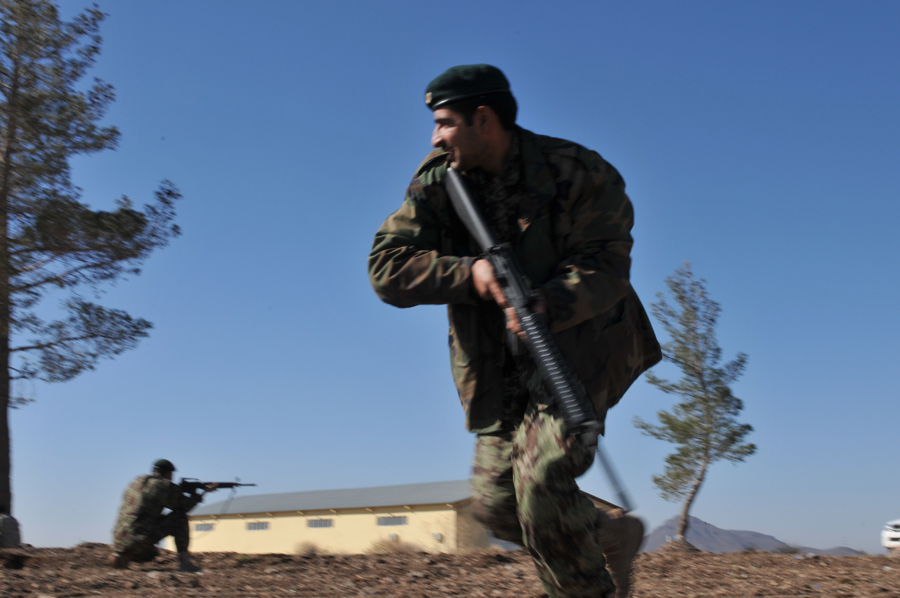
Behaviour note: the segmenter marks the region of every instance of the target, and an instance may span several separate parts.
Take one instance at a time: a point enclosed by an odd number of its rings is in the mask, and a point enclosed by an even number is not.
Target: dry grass
[[[132,564],[128,570],[112,570],[106,564],[113,547],[88,543],[74,548],[24,548],[7,555],[0,549],[0,597],[111,598],[351,598],[362,596],[381,598],[534,598],[544,595],[530,556],[524,551],[479,551],[462,555],[407,552],[404,544],[395,541],[382,546],[390,552],[369,555],[196,553],[193,560],[203,568],[203,576],[178,572],[177,554],[166,550],[152,563]],[[634,598],[900,598],[900,561],[886,556],[829,557],[748,552],[721,554],[669,550],[640,554],[636,562]]]

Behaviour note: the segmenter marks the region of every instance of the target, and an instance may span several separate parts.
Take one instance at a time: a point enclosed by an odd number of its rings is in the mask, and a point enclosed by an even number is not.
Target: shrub
[[[293,552],[299,555],[304,556],[314,556],[322,553],[321,549],[313,543],[308,541],[296,544]]]
[[[418,546],[403,542],[399,539],[395,540],[385,538],[376,541],[370,546],[368,553],[373,554],[402,553],[414,553],[418,551]]]

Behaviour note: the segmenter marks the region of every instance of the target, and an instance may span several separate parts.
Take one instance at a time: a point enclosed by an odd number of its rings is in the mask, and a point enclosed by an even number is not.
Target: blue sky
[[[899,405],[894,371],[900,355],[898,206],[900,154],[900,4],[892,2],[455,2],[153,1],[102,0],[104,47],[94,74],[115,86],[118,98],[106,118],[123,132],[119,150],[73,160],[74,177],[91,206],[106,207],[123,194],[142,204],[165,177],[184,192],[177,219],[185,234],[148,261],[142,275],[107,289],[101,302],[155,322],[152,336],[132,351],[66,384],[28,386],[36,402],[12,413],[15,509],[26,543],[66,547],[82,541],[108,541],[122,489],[158,457],[170,458],[183,476],[255,482],[261,494],[468,478],[473,445],[450,377],[443,307],[400,310],[380,303],[367,282],[365,264],[373,233],[401,201],[404,188],[429,147],[431,115],[422,101],[427,81],[452,65],[487,61],[504,69],[520,104],[519,124],[535,132],[572,139],[600,152],[624,175],[636,212],[632,282],[647,304],[664,288],[663,280],[687,259],[722,307],[718,337],[727,360],[740,350],[749,354],[748,372],[734,387],[759,452],[740,465],[715,465],[691,513],[719,527],[771,533],[783,541],[823,548],[841,544],[879,554],[879,528],[900,515],[900,478],[896,474]],[[640,379],[608,417],[606,447],[650,528],[677,514],[678,506],[658,498],[650,477],[661,471],[669,446],[640,434],[630,422],[671,406],[671,399]],[[587,492],[612,497],[597,465],[579,481]],[[67,19],[89,4],[67,0],[60,5]]]

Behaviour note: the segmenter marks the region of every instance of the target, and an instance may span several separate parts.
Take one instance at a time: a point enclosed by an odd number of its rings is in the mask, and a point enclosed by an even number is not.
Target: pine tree
[[[673,502],[683,499],[675,538],[684,540],[688,525],[689,510],[708,474],[710,465],[722,459],[734,462],[742,461],[757,450],[755,445],[742,442],[753,429],[750,425],[737,423],[736,418],[743,408],[742,401],[733,395],[730,386],[743,374],[748,357],[741,352],[730,362],[720,366],[722,354],[714,332],[721,307],[707,295],[704,279],[695,279],[689,263],[685,264],[665,281],[677,305],[673,307],[661,292],[651,307],[652,313],[662,324],[671,339],[662,345],[664,361],[675,364],[682,372],[682,378],[674,383],[660,378],[649,372],[645,374],[649,383],[666,393],[678,395],[681,399],[670,412],[662,411],[658,413],[660,425],[652,425],[636,417],[634,423],[645,434],[677,445],[675,451],[667,457],[663,475],[654,476],[653,480],[663,498]]]
[[[72,156],[116,148],[119,133],[116,128],[99,124],[114,96],[112,87],[99,80],[78,86],[100,52],[99,26],[105,15],[94,6],[68,22],[61,22],[57,7],[48,0],[0,0],[0,233],[0,512],[11,512],[9,411],[30,399],[13,392],[14,380],[66,381],[94,367],[99,359],[116,355],[135,346],[148,332],[152,323],[88,301],[81,294],[88,289],[97,294],[101,284],[139,273],[139,266],[150,253],[180,233],[174,222],[174,203],[181,195],[171,183],[163,181],[154,202],[137,211],[125,196],[118,200],[114,211],[93,210],[81,200],[81,190],[71,183],[69,160]],[[34,309],[49,295],[61,297],[65,318],[45,322]]]

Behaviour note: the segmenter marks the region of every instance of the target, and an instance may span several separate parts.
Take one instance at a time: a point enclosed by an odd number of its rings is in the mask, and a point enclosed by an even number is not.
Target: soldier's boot
[[[633,561],[639,549],[644,537],[644,526],[640,519],[618,510],[606,511],[600,510],[601,521],[598,531],[598,538],[602,547],[607,563],[607,567],[616,587],[615,598],[628,598],[631,591]]]
[[[180,572],[196,573],[201,571],[201,568],[193,563],[188,552],[179,553],[179,558],[180,562],[179,569]]]
[[[111,567],[115,569],[128,569],[129,559],[126,555],[119,553],[114,553],[108,558],[107,564]]]
[[[159,550],[155,545],[151,545],[139,551],[133,550],[130,555],[130,560],[131,560],[137,563],[145,563],[150,562],[160,556]]]

